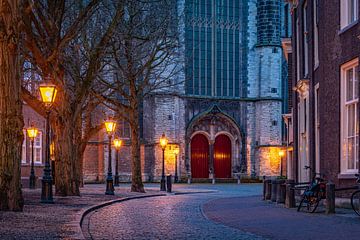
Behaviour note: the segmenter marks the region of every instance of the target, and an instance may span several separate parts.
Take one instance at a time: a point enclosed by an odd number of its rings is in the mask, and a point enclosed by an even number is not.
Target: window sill
[[[338,174],[338,179],[356,179],[355,174],[357,173],[355,172],[353,173],[342,173]]]
[[[338,35],[340,35],[347,31],[353,27],[358,24],[359,20],[357,20],[353,22],[343,28],[339,30]]]

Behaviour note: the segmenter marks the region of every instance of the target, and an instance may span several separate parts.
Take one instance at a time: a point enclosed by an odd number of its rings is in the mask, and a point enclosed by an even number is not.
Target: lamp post
[[[165,137],[165,133],[163,133],[161,138],[160,139],[160,143],[162,150],[162,173],[160,185],[160,191],[166,191],[165,180],[165,158],[164,160],[165,149],[168,143],[168,139]]]
[[[35,138],[36,138],[38,133],[38,129],[31,125],[31,127],[27,129],[27,134],[30,139],[31,143],[31,170],[29,180],[29,188],[31,189],[35,189],[35,179],[34,162],[34,144]]]
[[[114,195],[114,186],[112,173],[111,156],[111,140],[113,132],[115,131],[116,123],[114,120],[110,119],[109,118],[106,122],[105,120],[105,127],[108,134],[108,139],[109,137],[108,144],[108,148],[109,152],[108,157],[108,172],[106,182],[106,189],[105,194],[108,195]]]
[[[177,164],[177,160],[179,152],[179,148],[177,146],[174,150],[175,158],[175,171],[174,182],[177,183],[178,181],[178,177]]]
[[[280,175],[282,178],[283,174],[283,157],[285,154],[286,153],[282,150],[279,151],[280,161]]]
[[[52,179],[50,163],[50,126],[49,119],[51,107],[56,97],[57,91],[56,86],[52,84],[41,84],[39,88],[42,100],[46,107],[46,135],[45,158],[45,162],[44,173],[42,179],[42,184],[41,203],[53,203],[52,186]]]
[[[116,150],[116,160],[115,165],[116,163],[115,170],[115,184],[114,184],[115,186],[119,186],[119,177],[118,168],[119,162],[118,164],[119,160],[119,150],[122,145],[122,140],[118,139],[114,139],[113,142],[114,146]]]

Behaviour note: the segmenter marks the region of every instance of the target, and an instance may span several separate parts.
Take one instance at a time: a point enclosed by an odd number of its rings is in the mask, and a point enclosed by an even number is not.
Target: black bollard
[[[278,180],[272,180],[271,183],[271,200],[272,202],[276,202],[277,196]]]
[[[266,186],[264,187],[266,187],[265,191],[266,189],[265,196],[265,200],[270,200],[271,198],[271,186],[272,188],[271,184],[271,180],[267,179],[269,180],[266,180]]]
[[[286,190],[285,207],[288,208],[294,208],[296,207],[295,196],[295,192],[294,188],[295,184],[295,181],[291,179],[287,180],[286,181]]]
[[[277,195],[276,202],[279,203],[285,203],[285,197],[286,191],[285,180],[278,180]]]
[[[331,182],[328,182],[326,185],[326,212],[327,214],[331,214],[335,213],[335,184]]]
[[[167,192],[171,193],[172,191],[172,177],[173,176],[169,175],[167,176],[166,177],[166,182],[167,188]]]

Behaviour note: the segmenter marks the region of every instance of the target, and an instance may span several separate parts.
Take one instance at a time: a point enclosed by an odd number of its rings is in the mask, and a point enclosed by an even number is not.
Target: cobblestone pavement
[[[336,240],[338,239],[351,240],[360,238],[360,219],[352,210],[342,209],[337,209],[337,214],[333,215],[327,215],[323,212],[312,214],[302,212],[298,212],[294,209],[285,209],[282,205],[278,205],[262,201],[257,197],[245,197],[237,198],[225,198],[212,200],[203,205],[203,213],[210,219],[214,221],[225,225],[231,227],[245,231],[271,239],[289,239],[293,240],[318,239]]]
[[[105,187],[104,183],[96,185],[86,185],[81,190],[81,197],[62,197],[54,196],[54,204],[40,204],[40,197],[41,189],[32,190],[24,188],[23,192],[25,203],[23,212],[0,212],[0,240],[15,239],[81,239],[83,236],[79,224],[80,218],[84,209],[106,202],[127,197],[142,196],[160,193],[157,189],[148,189],[147,194],[135,193],[130,193],[128,185],[115,189],[116,196],[104,195]]]
[[[174,190],[188,191],[207,190],[216,191],[211,193],[205,193],[174,195],[133,200],[119,203],[103,208],[91,213],[86,217],[82,227],[84,234],[87,239],[262,239],[261,237],[251,234],[210,221],[202,214],[201,205],[212,199],[227,196],[248,196],[259,195],[261,192],[261,185],[255,184],[250,185],[222,184],[211,185],[201,184],[196,184],[192,185],[174,185]]]

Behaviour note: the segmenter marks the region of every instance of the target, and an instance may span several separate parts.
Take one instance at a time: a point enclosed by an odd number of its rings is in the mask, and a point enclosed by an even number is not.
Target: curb
[[[217,190],[210,190],[206,191],[200,191],[184,192],[179,192],[169,193],[172,195],[179,195],[194,194],[209,193],[216,193],[220,191]]]
[[[117,203],[135,199],[147,198],[154,197],[165,196],[168,194],[151,194],[153,195],[149,195],[137,196],[127,197],[111,200],[88,208],[81,211],[78,215],[75,221],[77,222],[77,231],[76,236],[71,236],[71,239],[81,239],[81,240],[85,239],[81,226],[85,217],[91,212],[104,207]]]

